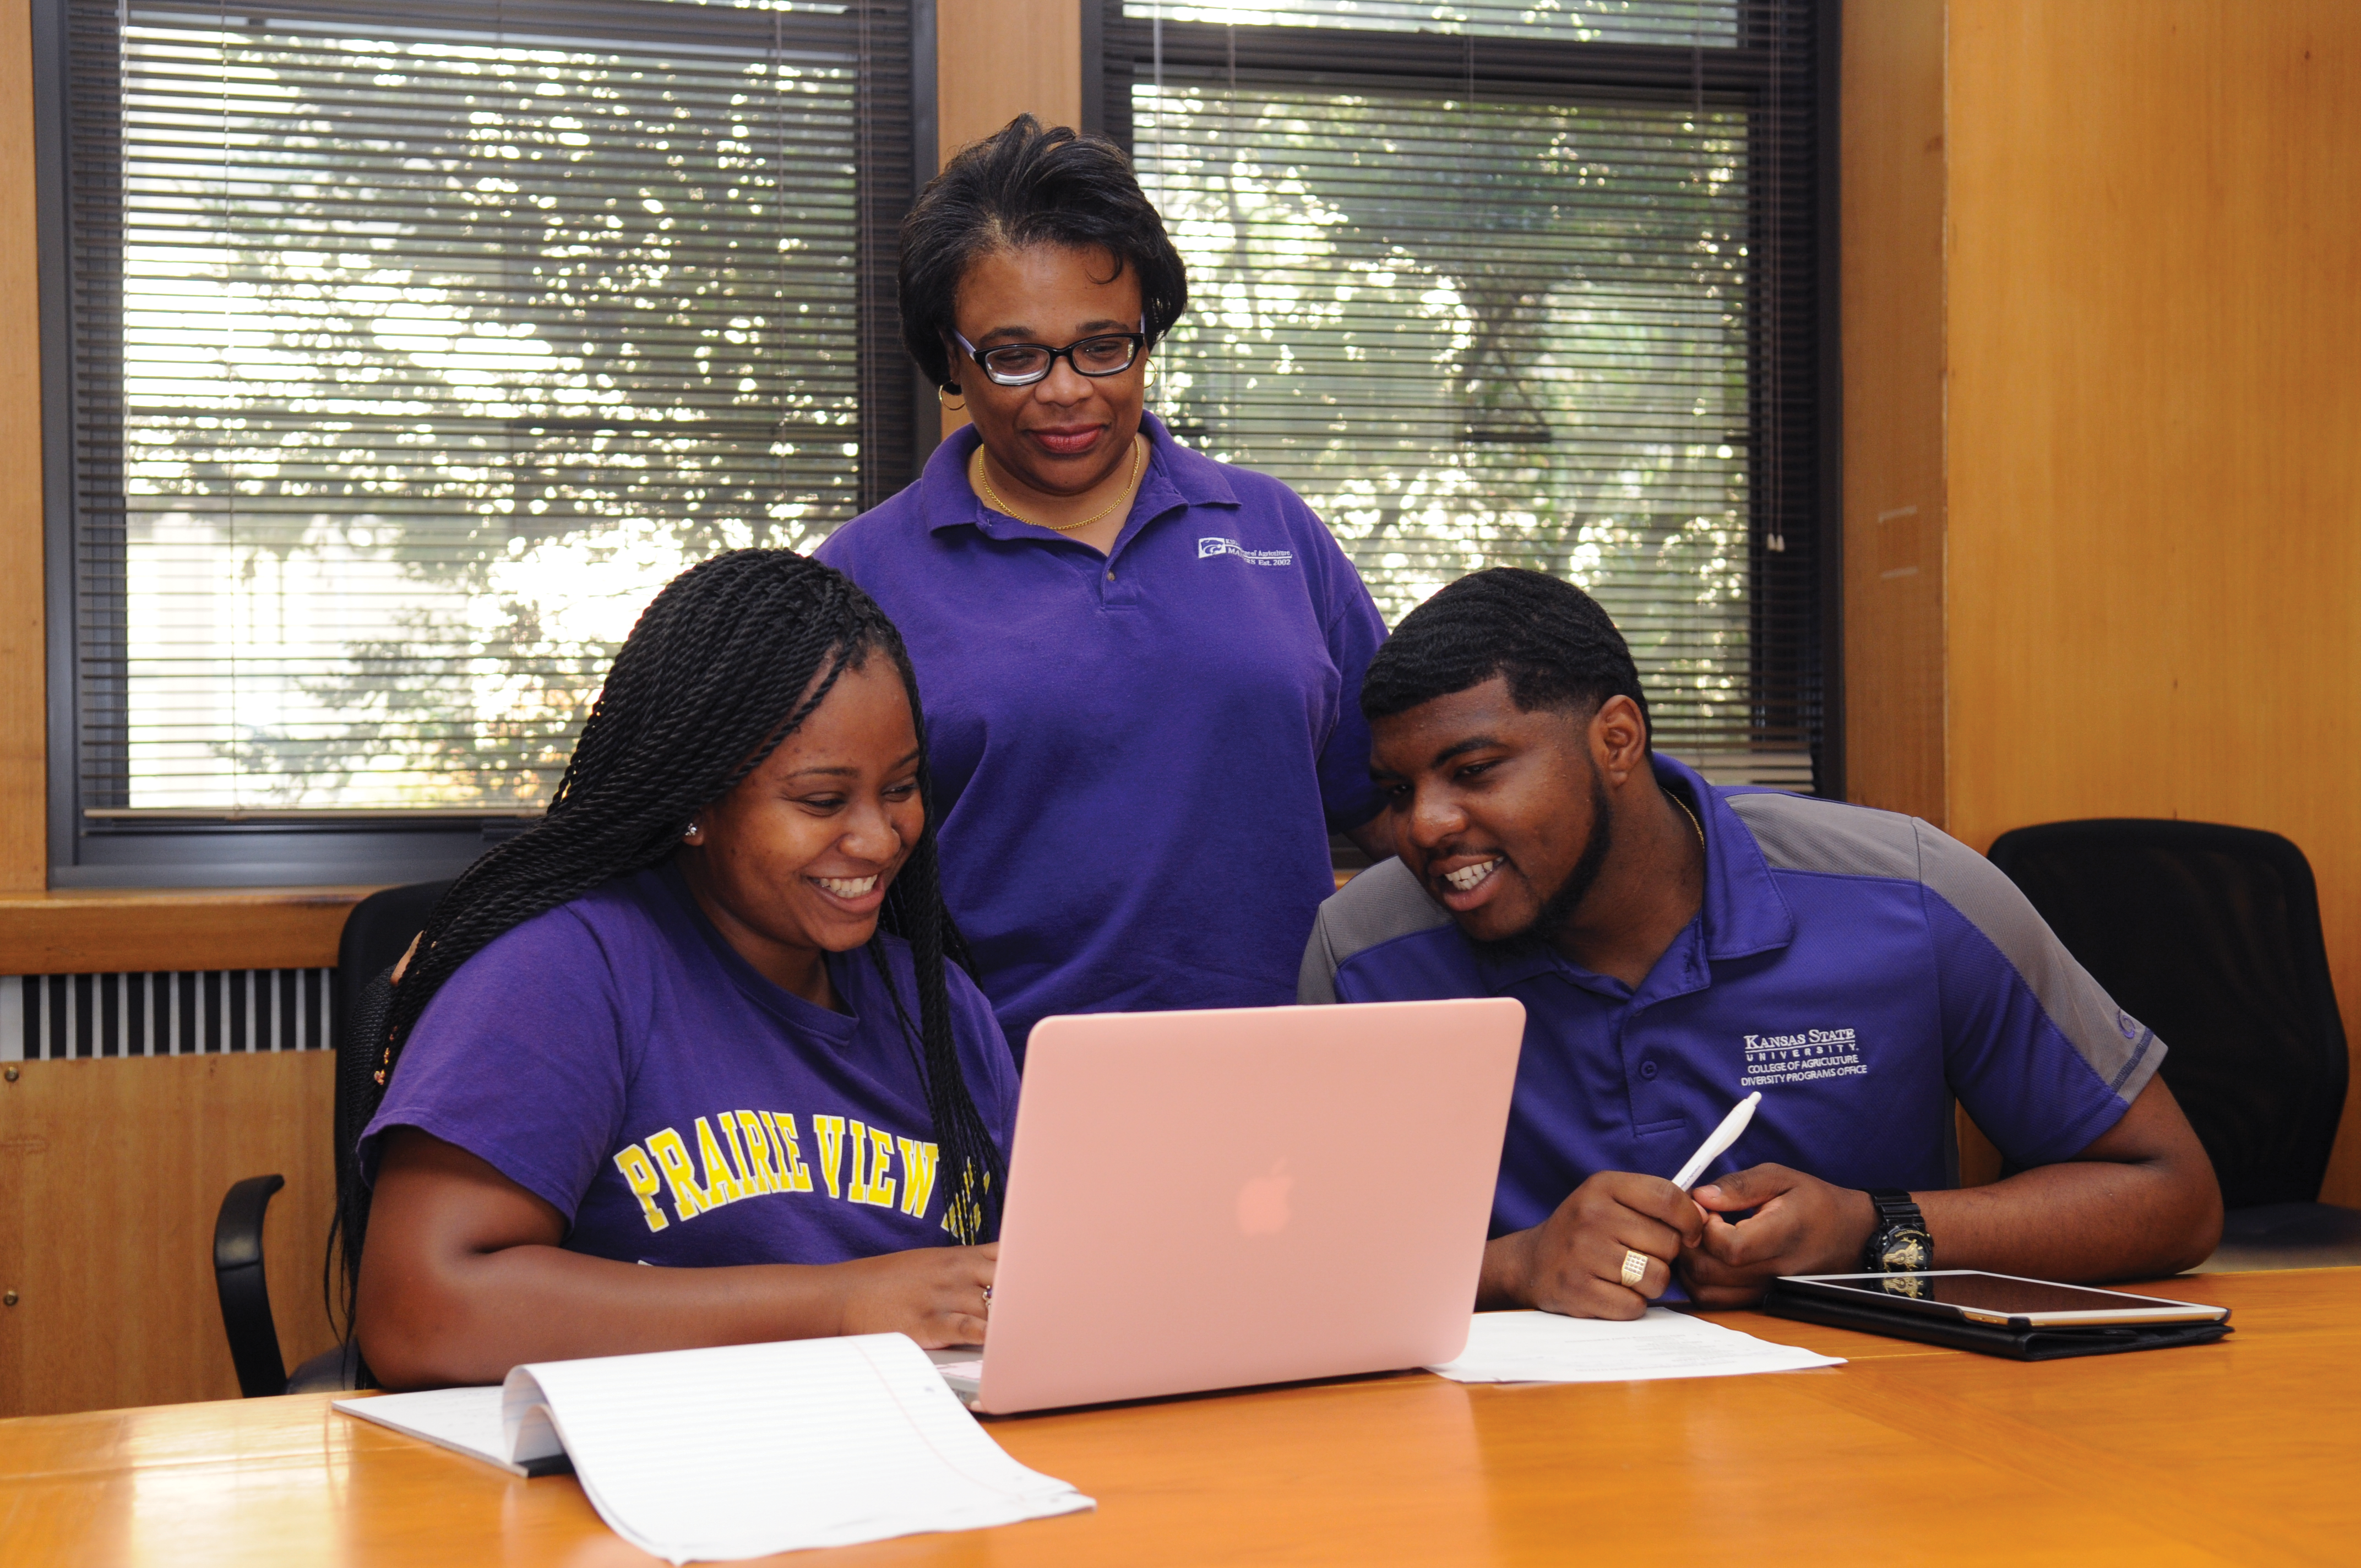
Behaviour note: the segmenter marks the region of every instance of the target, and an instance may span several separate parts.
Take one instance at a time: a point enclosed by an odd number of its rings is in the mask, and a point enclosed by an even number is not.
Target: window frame
[[[1409,92],[1434,90],[1566,101],[1579,94],[1664,102],[1742,99],[1752,110],[1772,88],[1806,92],[1808,209],[1795,221],[1773,226],[1751,203],[1755,244],[1767,258],[1754,306],[1755,320],[1806,323],[1806,426],[1782,453],[1779,498],[1772,493],[1773,440],[1765,439],[1760,326],[1750,367],[1750,562],[1754,729],[1773,730],[1763,694],[1779,688],[1793,694],[1787,723],[1809,736],[1815,795],[1846,798],[1842,625],[1842,502],[1839,236],[1839,53],[1842,0],[1739,0],[1738,47],[1579,42],[1468,33],[1189,22],[1125,16],[1125,0],[1082,0],[1083,123],[1131,151],[1131,89],[1151,59],[1191,73],[1224,71],[1234,80]],[[1758,45],[1767,13],[1801,7],[1808,13],[1809,59],[1775,80],[1772,56]],[[1774,602],[1806,605],[1806,628],[1783,643],[1788,671],[1775,677],[1763,669],[1771,603],[1763,587],[1784,566]],[[1765,546],[1766,524],[1775,514],[1791,534],[1799,520],[1809,529],[1809,546],[1799,564]]]
[[[71,0],[31,0],[31,38],[39,299],[46,682],[48,884],[54,888],[209,888],[406,883],[454,875],[489,846],[525,829],[538,813],[460,810],[198,813],[94,822],[84,814],[81,485],[78,472],[74,236],[70,219],[78,197],[71,162],[73,101]],[[895,291],[900,219],[938,165],[936,0],[848,0],[847,30],[878,16],[906,20],[907,80],[862,81],[858,126],[889,125],[883,138],[856,132],[860,173],[857,269],[862,473],[859,506],[873,507],[915,478],[940,437],[932,389],[902,351]],[[604,36],[586,22],[584,38]]]

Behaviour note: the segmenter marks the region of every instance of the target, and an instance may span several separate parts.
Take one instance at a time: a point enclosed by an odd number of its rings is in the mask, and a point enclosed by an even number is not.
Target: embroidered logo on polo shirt
[[[1810,1028],[1797,1033],[1772,1035],[1749,1034],[1744,1036],[1745,1067],[1739,1088],[1748,1090],[1837,1077],[1866,1075],[1867,1069],[1860,1058],[1857,1032],[1851,1027]]]
[[[1227,555],[1235,556],[1251,565],[1270,567],[1286,567],[1293,565],[1293,553],[1287,550],[1254,551],[1246,549],[1235,538],[1207,537],[1199,540],[1198,559]]]

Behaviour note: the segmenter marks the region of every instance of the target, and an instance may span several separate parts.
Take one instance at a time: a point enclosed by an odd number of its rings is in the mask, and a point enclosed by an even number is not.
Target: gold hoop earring
[[[962,393],[961,401],[955,404],[949,400],[948,393],[962,391],[956,386],[938,388],[939,404],[948,411],[965,411],[966,403]]]

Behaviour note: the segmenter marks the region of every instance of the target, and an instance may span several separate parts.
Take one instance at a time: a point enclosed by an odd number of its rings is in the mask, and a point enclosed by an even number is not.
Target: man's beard
[[[1567,927],[1601,873],[1611,840],[1612,805],[1595,763],[1585,759],[1590,769],[1592,821],[1587,839],[1576,861],[1558,888],[1547,896],[1532,920],[1515,932],[1484,944],[1488,947],[1504,947],[1535,939],[1549,941]]]

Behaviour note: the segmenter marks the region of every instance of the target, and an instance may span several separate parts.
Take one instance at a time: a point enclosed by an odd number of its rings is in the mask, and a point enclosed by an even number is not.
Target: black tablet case
[[[2228,1321],[2149,1325],[2122,1325],[2020,1330],[1944,1318],[1871,1304],[1857,1304],[1782,1288],[1774,1282],[1761,1309],[1773,1315],[2025,1361],[2038,1361],[2201,1344],[2218,1341],[2232,1331]]]

